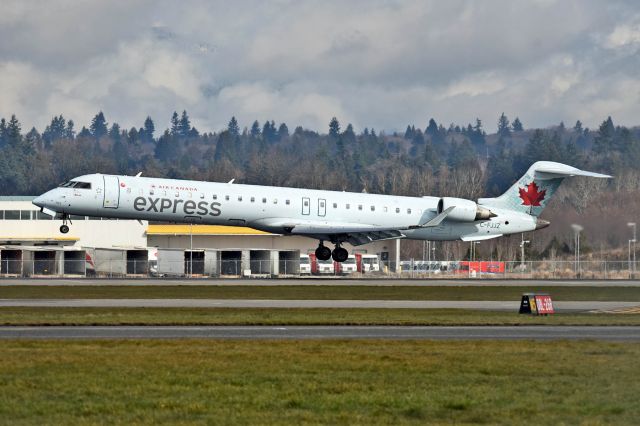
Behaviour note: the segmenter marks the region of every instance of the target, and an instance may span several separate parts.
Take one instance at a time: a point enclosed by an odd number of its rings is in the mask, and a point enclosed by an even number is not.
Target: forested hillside
[[[470,124],[451,124],[446,126],[431,119],[424,123],[410,123],[403,133],[386,134],[371,128],[358,129],[335,118],[328,124],[327,134],[298,127],[291,129],[284,123],[268,122],[239,123],[232,117],[226,129],[213,133],[201,133],[192,126],[187,112],[174,113],[166,130],[159,130],[149,116],[139,128],[123,129],[99,112],[87,127],[78,130],[74,122],[61,115],[53,118],[47,128],[24,130],[16,116],[0,119],[0,195],[38,194],[73,176],[95,172],[125,174],[142,173],[147,176],[223,181],[235,178],[236,182],[417,196],[438,195],[471,198],[498,194],[511,184],[534,162],[540,160],[560,161],[581,168],[615,175],[615,180],[597,181],[578,178],[562,187],[543,214],[544,218],[552,221],[552,226],[535,234],[529,256],[552,257],[572,254],[571,222],[585,225],[584,251],[598,258],[625,256],[629,232],[627,222],[636,221],[640,183],[640,133],[638,129],[616,126],[610,116],[596,129],[585,128],[579,121],[570,127],[561,124],[545,129],[527,129],[517,117],[511,122],[504,113],[497,120],[497,133],[488,135],[479,119]],[[480,250],[504,258],[515,257],[518,242],[513,238],[484,243]],[[440,249],[442,257],[461,257],[465,248],[462,244],[450,244]],[[421,257],[421,244],[408,244],[409,255]]]

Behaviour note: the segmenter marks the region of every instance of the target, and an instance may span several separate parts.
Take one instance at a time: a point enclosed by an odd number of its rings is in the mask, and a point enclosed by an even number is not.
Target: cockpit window
[[[90,189],[91,189],[91,183],[87,182],[72,181],[68,181],[61,184],[60,187],[67,188]]]

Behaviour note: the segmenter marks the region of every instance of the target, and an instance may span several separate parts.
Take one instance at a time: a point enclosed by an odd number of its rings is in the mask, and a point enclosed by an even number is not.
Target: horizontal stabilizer
[[[551,179],[564,177],[581,176],[599,178],[612,178],[612,176],[578,169],[574,167],[559,163],[549,162],[541,162],[543,164],[535,169],[535,174],[538,179]]]

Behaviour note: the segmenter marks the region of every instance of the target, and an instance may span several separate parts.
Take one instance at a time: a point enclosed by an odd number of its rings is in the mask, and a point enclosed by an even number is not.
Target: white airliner
[[[570,176],[611,177],[607,175],[583,171],[560,163],[541,161],[532,165],[523,177],[498,198],[481,198],[476,201],[447,197],[411,197],[236,184],[192,181],[156,178],[94,174],[77,177],[38,197],[32,202],[45,213],[63,220],[60,232],[68,233],[69,215],[75,215],[173,222],[244,226],[277,234],[306,236],[320,241],[315,255],[321,260],[346,261],[349,252],[340,245],[347,242],[355,246],[383,239],[452,240],[473,241],[490,239],[509,234],[531,231],[548,226],[550,222],[537,218],[563,179]],[[333,250],[323,244],[326,240],[335,245]]]

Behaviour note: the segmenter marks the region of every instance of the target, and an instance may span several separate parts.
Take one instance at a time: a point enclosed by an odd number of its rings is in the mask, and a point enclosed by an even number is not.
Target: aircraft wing
[[[405,226],[392,227],[369,224],[337,222],[316,220],[301,220],[293,221],[289,218],[272,218],[270,219],[262,219],[251,223],[250,226],[270,232],[284,233],[294,235],[302,235],[318,239],[329,240],[333,237],[340,236],[342,240],[346,241],[355,246],[365,244],[376,240],[403,238],[406,236],[401,231],[408,228]]]

